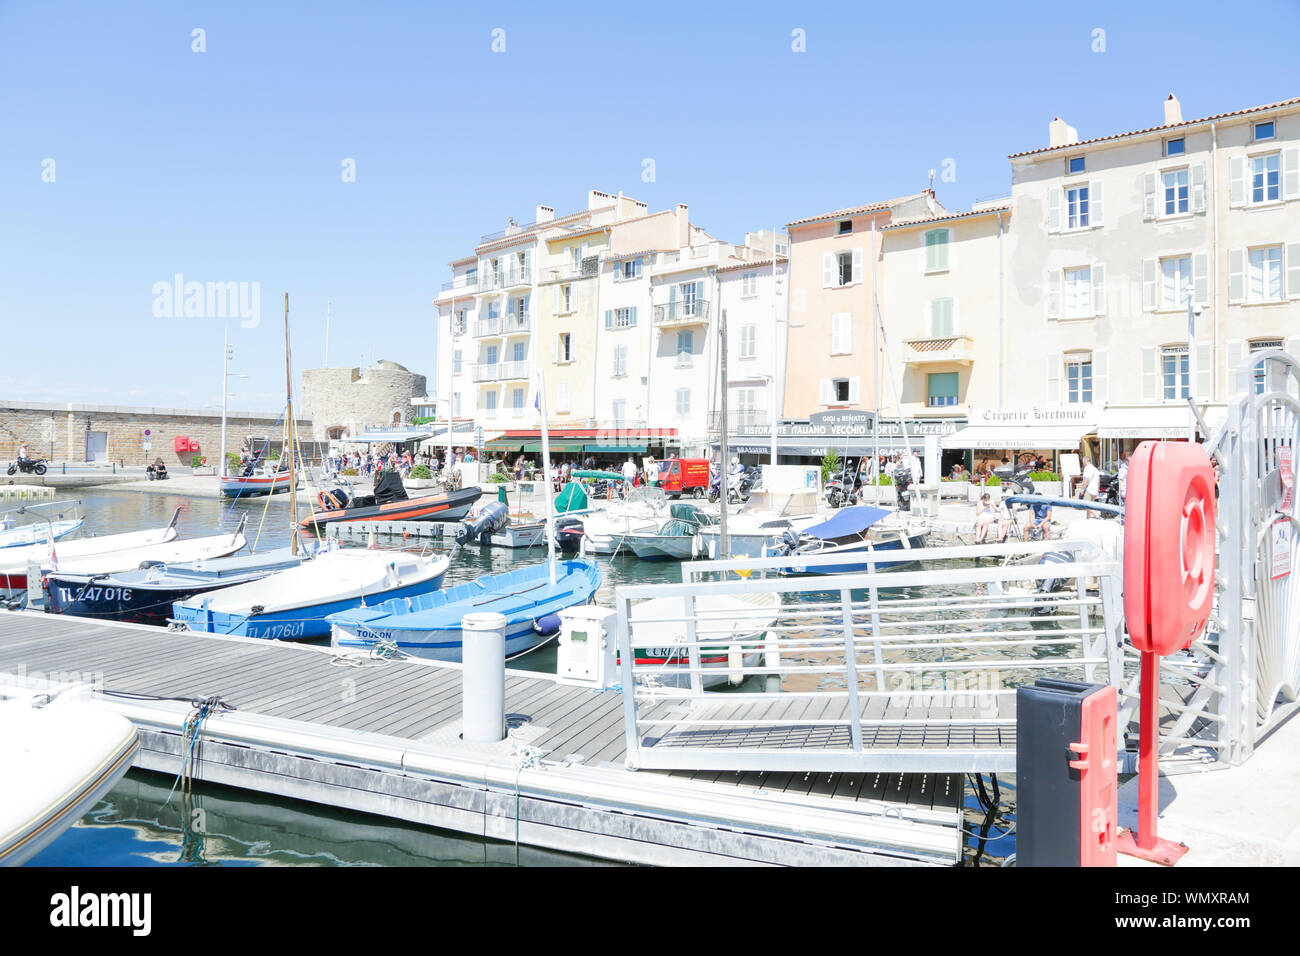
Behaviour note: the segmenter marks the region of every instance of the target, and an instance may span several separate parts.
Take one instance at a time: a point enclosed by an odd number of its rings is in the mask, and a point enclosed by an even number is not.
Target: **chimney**
[[[1067,124],[1059,117],[1055,117],[1049,125],[1049,148],[1068,145],[1078,142],[1077,130]]]
[[[691,246],[690,235],[690,230],[688,210],[688,205],[683,203],[678,203],[675,208],[675,212],[677,223],[677,244],[680,249]]]
[[[536,205],[536,211],[535,222],[540,223],[552,221],[555,217],[555,212],[553,207],[542,205]]]
[[[615,205],[615,221],[618,222],[622,220],[623,216],[623,192],[621,189],[617,195],[617,199]]]
[[[1171,92],[1164,103],[1165,126],[1181,124],[1183,120],[1180,103],[1174,94]]]

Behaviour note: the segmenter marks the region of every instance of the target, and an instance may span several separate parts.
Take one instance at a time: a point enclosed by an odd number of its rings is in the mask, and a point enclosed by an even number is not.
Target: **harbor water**
[[[133,770],[92,812],[32,861],[32,865],[65,866],[256,865],[589,865],[595,860],[501,843],[360,814],[337,811],[283,798],[197,783],[185,803],[169,777]],[[246,536],[258,552],[289,543],[289,509],[287,495],[231,501],[166,494],[88,489],[78,496],[86,518],[83,534],[109,534],[165,525],[179,507],[178,528],[185,538],[231,531],[246,517]],[[998,780],[1000,805],[990,812],[973,779],[966,786],[966,862],[997,866],[1014,853],[1014,782],[1004,776]],[[446,586],[545,559],[544,546],[520,550],[473,546],[461,550],[444,578]],[[603,580],[596,602],[611,607],[614,589],[620,585],[681,582],[678,562],[644,562],[632,557],[599,557]],[[554,641],[510,663],[514,668],[554,673],[556,653]],[[732,691],[762,690],[762,677],[751,677]],[[448,550],[451,539],[434,539],[433,550]],[[413,552],[429,545],[413,539],[407,543]],[[189,824],[194,818],[204,821],[200,829]],[[191,693],[195,688],[177,688],[177,694]]]

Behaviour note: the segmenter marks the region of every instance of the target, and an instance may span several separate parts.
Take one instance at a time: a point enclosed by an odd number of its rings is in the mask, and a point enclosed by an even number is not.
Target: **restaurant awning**
[[[627,445],[603,444],[585,444],[584,450],[590,452],[615,454],[636,453],[645,452],[648,446],[644,444]]]
[[[972,424],[942,439],[941,444],[944,449],[988,449],[992,450],[1035,449],[1077,449],[1084,437],[1094,431],[1094,424]]]
[[[871,437],[861,437],[830,439],[824,437],[808,438],[795,438],[783,437],[778,440],[778,455],[813,457],[822,457],[831,449],[835,450],[841,458],[850,457],[870,456],[873,452]],[[729,440],[729,453],[736,454],[771,455],[771,443],[756,444],[753,437],[743,437]],[[883,435],[878,437],[875,449],[879,454],[890,454],[904,450],[908,447],[901,435]],[[910,436],[910,447],[920,452],[925,448],[925,438],[920,436]],[[715,449],[720,449],[720,442],[714,438],[710,445]]]
[[[1110,406],[1103,411],[1097,427],[1098,438],[1110,439],[1184,439],[1188,437],[1192,418],[1190,409],[1184,404],[1172,404],[1165,406]],[[1206,408],[1202,413],[1208,426],[1213,429],[1224,420],[1226,410],[1220,406]]]
[[[345,442],[368,444],[387,443],[400,443],[417,439],[427,439],[433,434],[427,429],[387,429],[367,432],[339,440]]]

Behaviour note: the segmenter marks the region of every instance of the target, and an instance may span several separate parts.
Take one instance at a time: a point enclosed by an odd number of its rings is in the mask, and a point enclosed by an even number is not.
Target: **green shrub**
[[[342,476],[351,477],[356,477],[359,473],[356,468],[349,466],[342,469],[340,473]]]
[[[489,476],[488,481],[492,483],[498,483],[500,484],[507,483],[512,480],[511,476],[503,472],[494,472]]]
[[[984,480],[984,485],[988,487],[997,486],[1001,486],[1001,479],[995,475],[990,475]]]
[[[889,475],[881,475],[873,482],[865,482],[866,485],[875,484],[883,487],[893,485],[892,477]]]
[[[1051,471],[1033,471],[1028,476],[1031,481],[1041,481],[1054,482],[1062,480],[1060,475]]]
[[[192,455],[190,462],[190,466],[194,468],[202,467],[203,463],[203,456],[197,453]]]
[[[841,468],[841,461],[836,449],[832,448],[827,451],[822,460],[821,465],[821,479],[824,484],[831,475],[837,473]]]
[[[412,468],[410,477],[414,479],[428,479],[432,477],[431,473],[428,467],[422,464],[421,465],[417,465]]]
[[[231,452],[227,452],[226,456],[227,474],[238,474],[241,464],[239,455]]]

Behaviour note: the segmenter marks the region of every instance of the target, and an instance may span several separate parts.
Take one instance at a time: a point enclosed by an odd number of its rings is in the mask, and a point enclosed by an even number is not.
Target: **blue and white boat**
[[[277,640],[296,640],[327,636],[330,632],[329,615],[382,602],[422,596],[438,588],[450,562],[448,556],[421,557],[396,551],[357,550],[331,551],[291,569],[272,574],[252,582],[199,595],[173,605],[172,619],[190,630]]]
[[[548,561],[438,591],[330,615],[333,647],[340,650],[368,650],[378,643],[393,644],[403,653],[422,658],[458,662],[462,659],[461,619],[469,613],[498,612],[506,617],[506,656],[528,651],[550,639],[559,629],[558,611],[590,602],[601,583],[601,573],[594,562],[583,560],[555,561],[555,583],[550,582]]]
[[[22,547],[54,540],[58,541],[81,528],[84,523],[84,517],[62,518],[47,522],[19,525],[15,525],[8,521],[0,522],[0,548]]]
[[[297,567],[312,555],[304,552],[294,555],[288,546],[264,553],[172,564],[164,564],[111,574],[50,572],[45,576],[46,612],[161,626],[165,626],[172,615],[173,603],[201,594],[258,580],[271,574]]]
[[[871,569],[865,557],[887,552],[891,560],[876,560],[873,565],[876,570],[896,568],[919,561],[929,530],[928,524],[918,519],[896,517],[893,511],[862,505],[840,509],[828,520],[805,528],[800,532],[787,532],[780,544],[767,550],[768,555],[789,555],[795,558],[834,555],[844,555],[844,563],[812,565],[797,561],[781,569],[781,573],[794,575],[859,573]]]

